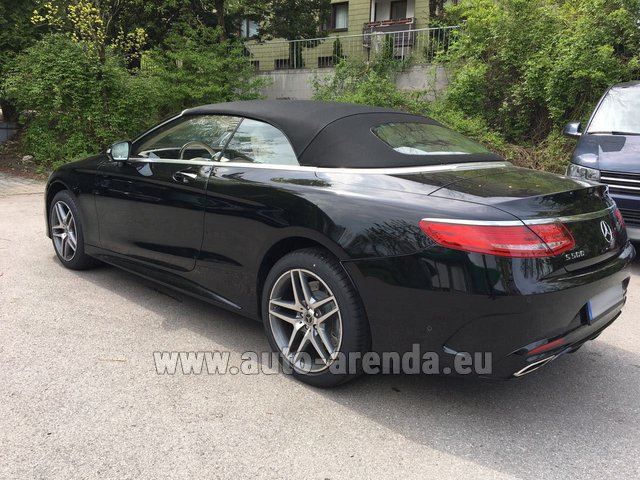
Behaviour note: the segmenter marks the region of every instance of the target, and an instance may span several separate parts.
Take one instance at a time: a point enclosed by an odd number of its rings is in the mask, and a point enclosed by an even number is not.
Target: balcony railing
[[[268,41],[264,42],[250,41],[245,42],[246,51],[257,71],[265,71],[308,68],[312,69],[333,67],[343,58],[349,59],[370,60],[383,51],[399,59],[410,59],[416,63],[431,63],[439,52],[445,51],[454,40],[459,31],[458,26],[435,28],[415,29],[407,28],[413,25],[382,25],[366,24],[362,35],[336,35],[320,38],[286,41]]]
[[[399,34],[397,33],[408,31],[415,31],[415,18],[405,18],[403,19],[398,19],[372,22],[366,23],[363,28],[364,42],[366,44],[371,41],[371,34],[380,33]]]

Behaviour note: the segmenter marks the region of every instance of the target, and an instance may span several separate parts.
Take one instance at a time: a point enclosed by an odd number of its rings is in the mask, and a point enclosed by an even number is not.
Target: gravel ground
[[[539,372],[516,381],[501,382],[413,376],[367,377],[333,390],[319,390],[300,384],[285,375],[157,375],[153,359],[153,351],[230,351],[236,361],[242,351],[262,351],[268,348],[260,324],[157,286],[109,266],[82,273],[62,269],[44,232],[41,183],[0,177],[0,478],[179,478],[183,477],[238,478],[483,478],[640,478],[640,264],[635,265],[627,309],[621,318],[595,341],[589,343],[577,354],[564,356]]]

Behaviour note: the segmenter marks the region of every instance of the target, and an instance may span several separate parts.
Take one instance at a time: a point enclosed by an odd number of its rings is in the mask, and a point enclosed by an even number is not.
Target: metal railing
[[[307,68],[315,69],[333,67],[342,59],[357,59],[368,61],[382,54],[405,60],[410,59],[418,63],[431,63],[440,52],[446,51],[458,34],[460,28],[457,26],[389,31],[388,26],[385,30],[366,29],[364,34],[346,35],[333,35],[321,38],[285,41],[279,40],[261,42],[254,40],[246,40],[245,48],[256,71],[265,71]]]

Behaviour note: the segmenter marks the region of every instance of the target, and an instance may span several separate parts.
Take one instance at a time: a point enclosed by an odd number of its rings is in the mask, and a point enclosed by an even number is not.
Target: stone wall
[[[312,81],[315,76],[321,77],[332,74],[332,69],[302,69],[298,70],[282,70],[267,72],[260,74],[272,80],[263,90],[263,95],[269,99],[293,99],[302,100],[311,99],[313,95]],[[447,80],[444,69],[442,66],[434,67],[428,65],[411,66],[398,76],[396,83],[399,88],[405,90],[426,90],[431,95],[441,91],[447,86]]]

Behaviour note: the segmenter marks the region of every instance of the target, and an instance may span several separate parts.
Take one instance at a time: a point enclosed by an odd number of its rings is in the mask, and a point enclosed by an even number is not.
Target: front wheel
[[[75,199],[69,191],[61,191],[56,194],[51,203],[49,217],[49,228],[55,251],[58,258],[65,267],[76,270],[82,270],[95,266],[98,262],[84,253],[84,242],[83,227]]]
[[[272,348],[278,353],[283,366],[297,378],[309,384],[320,387],[334,386],[352,379],[360,373],[361,367],[358,355],[368,350],[370,343],[369,327],[360,299],[349,278],[338,261],[325,251],[318,249],[304,249],[289,254],[276,263],[268,275],[264,286],[262,308],[265,330]],[[344,362],[338,369],[336,362]]]

